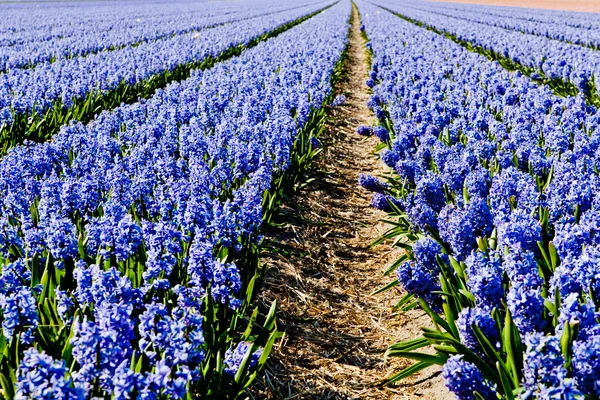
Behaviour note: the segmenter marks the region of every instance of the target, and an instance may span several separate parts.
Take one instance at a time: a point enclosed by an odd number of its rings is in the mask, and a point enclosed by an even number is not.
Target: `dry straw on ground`
[[[400,316],[393,312],[392,306],[402,294],[396,289],[371,298],[370,293],[389,282],[391,278],[381,276],[384,269],[400,255],[386,244],[370,249],[369,244],[385,231],[386,226],[378,221],[386,215],[370,207],[370,196],[356,185],[360,173],[381,171],[380,163],[371,152],[376,144],[376,138],[364,139],[355,135],[357,125],[374,122],[366,105],[369,96],[366,85],[367,63],[363,40],[360,36],[358,17],[356,13],[350,35],[349,58],[346,64],[346,75],[339,89],[347,98],[345,106],[329,109],[329,122],[322,139],[328,143],[321,164],[326,173],[287,204],[285,209],[290,221],[283,231],[270,238],[279,242],[288,251],[287,255],[267,255],[264,261],[268,264],[264,291],[259,299],[266,305],[277,298],[279,305],[279,328],[285,332],[285,337],[277,346],[262,378],[250,395],[256,398],[281,399],[450,399],[437,369],[426,369],[412,379],[392,387],[381,386],[382,379],[409,365],[410,361],[393,359],[384,364],[383,354],[387,346],[399,340],[413,338],[420,334],[420,326],[428,323],[422,311],[415,310]]]

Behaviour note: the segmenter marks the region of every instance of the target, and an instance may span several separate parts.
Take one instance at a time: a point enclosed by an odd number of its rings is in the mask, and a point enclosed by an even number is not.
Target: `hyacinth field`
[[[435,388],[428,399],[600,399],[600,20],[598,14],[411,0],[251,0],[158,2],[151,0],[0,3],[0,397],[7,399],[167,399],[418,398],[424,384]],[[293,252],[277,238],[290,232],[298,243],[320,223],[295,216],[293,209],[322,184],[343,178],[353,180],[339,207],[353,207],[359,198],[371,204],[341,220],[351,228],[360,214],[365,227],[385,226],[378,236],[359,245],[370,257],[339,256],[348,265],[375,264],[369,275],[357,270],[346,288],[330,282],[331,292],[353,288],[395,322],[416,313],[420,326],[414,332],[403,322],[386,331],[361,303],[353,322],[367,321],[384,345],[374,350],[353,381],[324,393],[306,367],[302,376],[293,370],[303,361],[296,349],[308,347],[317,359],[328,360],[331,354],[304,340],[299,325],[309,332],[328,325],[278,309],[279,302],[299,304],[298,299],[270,297],[274,286],[267,254],[277,254],[285,264]],[[313,237],[317,254],[348,240],[333,230]],[[278,390],[274,378],[281,369],[290,381],[310,382],[311,388]],[[345,159],[362,160],[360,173],[337,168]],[[341,142],[353,143],[354,152],[341,157],[330,155]],[[315,287],[301,302],[317,301],[324,291]],[[283,279],[288,287],[314,275]],[[327,334],[320,345],[340,346]],[[360,279],[382,283],[372,291]],[[377,375],[377,383],[364,383],[366,375]],[[395,299],[390,307],[384,304],[383,295]],[[303,234],[290,221],[301,220]],[[318,311],[332,322],[336,314]],[[317,260],[325,273],[330,264]],[[362,384],[360,395],[350,392]]]

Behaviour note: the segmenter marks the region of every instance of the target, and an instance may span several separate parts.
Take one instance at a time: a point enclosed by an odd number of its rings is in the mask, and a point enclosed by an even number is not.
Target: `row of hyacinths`
[[[268,0],[251,0],[238,5],[240,11],[235,13],[214,6],[195,18],[197,27],[178,34],[166,34],[157,26],[157,38],[122,46],[112,47],[83,56],[69,57],[58,57],[56,53],[50,55],[55,61],[39,62],[29,68],[14,68],[0,74],[0,138],[4,147],[8,143],[15,144],[25,139],[41,141],[46,140],[63,125],[72,120],[90,120],[98,110],[111,109],[125,102],[135,102],[140,97],[146,97],[158,88],[164,87],[170,80],[187,78],[189,70],[204,66],[203,64],[240,49],[272,31],[320,10],[332,2],[303,1],[299,4],[288,2],[273,8]],[[88,36],[77,36],[79,42],[86,43]],[[52,40],[47,44],[52,49],[56,41]],[[18,50],[18,54],[28,54]]]
[[[199,31],[221,25],[319,3],[315,0],[299,2],[273,2],[269,0],[245,0],[234,5],[227,3],[202,3],[196,2],[168,4],[160,3],[148,5],[148,9],[140,10],[139,6],[124,4],[111,7],[101,4],[90,7],[92,15],[81,14],[82,6],[68,7],[73,12],[65,14],[65,9],[59,6],[43,11],[44,16],[29,16],[25,18],[18,18],[20,9],[14,10],[4,6],[2,10],[13,26],[2,26],[7,30],[4,34],[0,33],[0,71],[5,72],[12,70],[27,69],[58,61],[65,63],[66,59],[117,50],[126,47],[136,47],[144,43],[169,39],[173,37],[191,33],[193,38],[199,39]],[[51,19],[52,23],[42,23],[38,18]],[[61,23],[55,20],[61,18]]]
[[[460,399],[572,399],[597,398],[600,394],[600,328],[597,298],[600,293],[600,181],[597,162],[600,147],[599,110],[587,105],[583,96],[559,98],[546,86],[536,84],[519,72],[511,73],[482,56],[468,51],[449,39],[404,20],[374,4],[358,2],[374,60],[368,85],[374,89],[368,104],[380,121],[380,127],[360,127],[359,134],[375,134],[382,140],[380,158],[390,169],[385,182],[368,175],[360,177],[360,185],[374,192],[372,205],[390,213],[395,226],[385,235],[407,251],[388,272],[396,270],[397,280],[408,293],[397,305],[402,311],[418,305],[431,317],[433,329],[423,328],[423,337],[390,346],[387,355],[411,358],[418,361],[390,379],[395,382],[433,364],[443,365],[442,371],[447,387]],[[435,353],[418,350],[430,345]]]
[[[377,3],[406,17],[453,36],[453,37],[470,45],[481,48],[488,57],[510,60],[535,79],[552,83],[561,94],[573,94],[573,91],[579,91],[598,100],[598,89],[595,78],[600,70],[600,53],[594,49],[560,40],[551,39],[546,36],[506,29],[489,22],[479,22],[462,15],[458,17],[452,16],[447,12],[436,11],[426,8],[400,5],[390,1],[383,1]],[[493,20],[496,16],[490,16],[487,20]]]
[[[254,12],[248,5],[253,0],[249,0],[235,7],[230,4],[213,4],[185,2],[176,4],[148,4],[147,8],[142,9],[138,6],[124,3],[109,7],[101,3],[91,4],[88,8],[77,4],[65,7],[57,6],[38,12],[32,12],[30,4],[27,8],[3,5],[2,12],[7,21],[3,25],[0,34],[0,71],[4,72],[12,69],[31,68],[37,64],[59,60],[146,42],[203,29],[207,27],[229,22],[243,15],[248,16],[257,15],[266,11],[261,8],[269,4],[254,2]],[[274,7],[273,11],[286,6]]]
[[[33,6],[28,2],[2,4],[2,14],[7,17],[0,28],[0,48],[29,44],[35,42],[46,47],[46,41],[54,41],[60,54],[67,47],[66,53],[76,53],[69,45],[81,48],[79,44],[64,45],[71,39],[85,35],[103,35],[110,43],[106,48],[130,42],[134,43],[156,37],[157,31],[177,33],[195,25],[195,19],[207,14],[208,7],[215,16],[222,13],[234,12],[237,8],[224,4],[220,6],[204,4],[189,0],[181,0],[168,6],[163,3],[145,3],[143,9],[139,4],[123,2],[109,6],[101,2],[92,2],[85,5],[75,2],[59,4],[38,3]],[[112,35],[118,32],[125,36],[120,39]],[[153,23],[161,23],[162,27],[154,26]],[[94,37],[88,41],[97,41]],[[29,46],[22,49],[30,50]]]
[[[409,7],[483,24],[504,28],[508,30],[545,37],[563,42],[575,44],[596,49],[600,48],[600,25],[594,13],[586,13],[580,14],[567,11],[556,11],[554,17],[548,18],[544,12],[541,17],[530,16],[530,11],[525,12],[518,8],[495,8],[457,4],[443,4],[411,3]],[[570,20],[572,25],[568,25]]]
[[[273,314],[269,314],[263,328],[256,326],[257,311],[249,312],[249,304],[258,287],[260,272],[257,262],[264,213],[274,204],[268,191],[289,170],[298,149],[297,135],[306,135],[316,115],[323,115],[323,105],[332,100],[330,80],[335,75],[347,41],[350,2],[342,1],[291,29],[205,71],[194,71],[191,78],[158,91],[152,98],[104,112],[88,124],[74,123],[64,127],[49,143],[17,145],[0,162],[0,254],[3,262],[0,277],[0,380],[3,398],[48,398],[65,399],[100,398],[237,398],[254,379],[277,335],[273,331]]]
[[[525,9],[521,8],[498,6],[482,6],[472,5],[478,10],[482,12],[497,15],[503,17],[508,15],[520,20],[531,21],[535,21],[547,24],[561,24],[568,28],[569,27],[579,28],[591,30],[600,28],[600,24],[595,13],[587,12],[577,12],[561,10],[557,10],[534,8]],[[452,4],[448,4],[448,8],[452,9],[460,5],[456,3]]]

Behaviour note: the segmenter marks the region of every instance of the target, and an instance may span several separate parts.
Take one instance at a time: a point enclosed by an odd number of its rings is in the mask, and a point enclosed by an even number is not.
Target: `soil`
[[[422,310],[415,310],[399,315],[391,308],[403,295],[397,288],[372,297],[372,292],[390,282],[394,277],[383,277],[383,271],[402,254],[388,243],[374,247],[369,245],[388,229],[380,220],[387,215],[370,206],[370,195],[356,184],[360,173],[383,173],[383,166],[372,152],[378,141],[374,138],[364,139],[355,133],[357,126],[373,124],[373,118],[366,105],[369,95],[365,82],[368,71],[364,42],[360,35],[358,14],[354,11],[344,78],[336,90],[346,96],[345,105],[328,109],[328,123],[321,139],[326,145],[320,161],[321,173],[310,186],[295,196],[283,209],[288,221],[281,231],[266,238],[286,250],[277,254],[268,254],[263,259],[267,266],[264,288],[260,300],[266,307],[274,300],[278,300],[278,327],[286,334],[276,345],[261,381],[256,384],[249,396],[264,399],[451,399],[437,368],[432,367],[394,386],[383,386],[383,379],[409,365],[411,361],[395,358],[384,362],[384,352],[391,343],[420,336],[420,326],[430,326]]]
[[[528,8],[536,8],[558,10],[563,10],[585,12],[600,12],[600,0],[529,0],[525,1],[521,0],[436,0],[440,2],[461,3],[487,5],[506,6]]]

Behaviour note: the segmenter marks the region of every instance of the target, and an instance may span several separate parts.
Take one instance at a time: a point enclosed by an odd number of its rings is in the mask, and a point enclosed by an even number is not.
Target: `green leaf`
[[[510,379],[510,392],[514,389],[519,386],[518,376],[516,378],[516,374],[513,376],[503,360],[501,356],[476,324],[472,324],[471,326],[474,333],[485,354],[494,362],[498,364],[498,370],[500,378],[501,378],[503,387],[504,387],[504,380]]]
[[[470,199],[467,186],[465,181],[464,185],[463,186],[463,197],[465,204],[469,203]]]
[[[510,311],[506,310],[504,325],[502,333],[502,342],[507,359],[507,366],[513,378],[513,382],[516,379],[515,385],[518,387],[521,378],[523,365],[521,339],[517,328],[512,319]]]
[[[395,304],[393,308],[395,309],[399,309],[407,304],[409,304],[410,306],[411,301],[414,305],[417,301],[414,295],[412,294],[406,294]]]
[[[438,355],[434,355],[416,352],[409,351],[393,350],[387,350],[384,358],[393,357],[397,357],[413,359],[418,361],[425,362],[431,365],[437,364],[438,365],[443,365],[446,360]]]
[[[276,319],[277,301],[278,300],[274,300],[271,306],[265,322],[263,326],[265,330],[271,331],[274,327]]]
[[[452,330],[447,322],[442,319],[437,313],[435,313],[423,299],[419,299],[419,302],[424,311],[428,314],[436,326],[440,326],[447,332],[452,332]]]
[[[386,285],[376,290],[370,294],[371,296],[379,294],[388,290],[391,289],[399,284],[399,281],[396,279],[390,282]]]
[[[67,366],[70,366],[73,361],[72,358],[72,351],[73,347],[71,341],[74,335],[75,327],[78,322],[79,315],[79,309],[73,318],[73,321],[78,321],[70,324],[69,334],[65,341],[65,343],[61,352],[61,358],[65,361]]]
[[[475,353],[464,345],[458,340],[446,333],[440,333],[430,329],[422,328],[424,332],[423,336],[434,342],[441,344],[450,344],[455,348],[458,354],[462,354],[465,360],[476,365],[479,370],[481,371],[485,378],[499,385],[501,385],[500,378],[495,370],[493,369]]]
[[[388,347],[388,351],[394,350],[395,351],[404,351],[415,350],[429,345],[429,341],[424,337],[422,338],[418,338],[392,344]]]
[[[561,337],[561,348],[565,361],[565,368],[569,369],[571,365],[572,361],[572,342],[576,339],[579,329],[579,321],[573,321],[565,324],[565,328]]]
[[[547,299],[544,299],[544,305],[548,311],[554,315],[556,315],[556,313],[557,311],[554,303]]]
[[[2,391],[4,396],[4,399],[8,400],[12,400],[14,397],[14,388],[16,384],[16,382],[11,382],[5,375],[0,373],[0,386],[2,387]]]
[[[560,263],[560,259],[558,255],[555,247],[552,242],[549,242],[548,247],[550,258],[550,265],[552,269],[550,270],[553,272],[557,269]]]
[[[403,254],[402,256],[387,268],[383,275],[386,276],[388,275],[397,269],[401,264],[409,259],[409,255],[407,254]]]
[[[245,389],[250,386],[257,375],[261,371],[265,364],[272,350],[272,348],[276,340],[284,336],[282,332],[274,331],[269,338],[263,349],[261,356],[258,361],[255,371],[248,377],[247,381],[244,386]]]
[[[550,269],[552,264],[550,260],[550,258],[547,252],[543,243],[542,242],[538,242],[538,247],[543,258],[545,265],[548,269]]]
[[[552,165],[548,174],[548,176],[545,184],[543,188],[542,192],[545,192],[548,188],[552,180],[554,171],[554,165]]]
[[[463,267],[462,266],[454,257],[450,256],[449,258],[450,264],[457,276],[459,276],[462,280],[466,281],[467,277]],[[438,259],[438,265],[440,262],[445,265],[441,259]]]
[[[412,375],[432,365],[426,362],[420,361],[406,368],[392,376],[386,379],[386,384],[389,385],[395,383]]]
[[[254,325],[258,316],[259,311],[257,306],[253,312],[248,322],[248,323],[247,327],[242,336],[242,340],[247,340],[251,334]]]
[[[236,384],[240,384],[244,376],[247,372],[249,362],[252,355],[257,349],[256,343],[252,343],[249,347],[243,358],[238,370],[234,376],[234,380]]]
[[[459,338],[459,334],[458,329],[455,323],[456,313],[455,315],[454,309],[453,311],[448,303],[449,302],[444,302],[442,306],[447,323],[448,323],[449,331],[455,338]]]
[[[496,366],[500,376],[503,389],[503,393],[506,397],[507,400],[514,400],[514,397],[513,392],[514,388],[509,381],[509,377],[507,375],[503,370],[503,367],[501,366],[501,362],[496,362]]]
[[[437,344],[433,344],[432,347],[437,351],[443,353],[447,355],[452,354],[457,354],[458,352],[454,347],[450,346]]]

